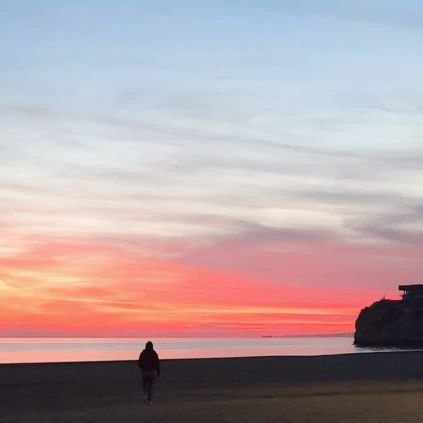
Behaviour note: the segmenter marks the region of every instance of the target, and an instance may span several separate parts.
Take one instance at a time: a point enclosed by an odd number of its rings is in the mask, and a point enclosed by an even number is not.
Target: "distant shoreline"
[[[261,338],[310,338],[317,337],[315,338],[324,337],[354,337],[354,333],[340,333],[338,334],[321,334],[311,335],[307,334],[303,335],[262,335]]]
[[[27,336],[12,336],[0,335],[0,339],[133,339],[135,340],[155,338],[160,339],[256,339],[269,337],[276,338],[291,338],[314,337],[341,337],[354,336],[354,332],[350,333],[320,334],[309,334],[287,335],[255,335],[241,336],[243,335],[235,336],[169,336],[151,337],[142,335],[138,336],[69,336],[65,335],[47,336],[33,336],[35,335]]]

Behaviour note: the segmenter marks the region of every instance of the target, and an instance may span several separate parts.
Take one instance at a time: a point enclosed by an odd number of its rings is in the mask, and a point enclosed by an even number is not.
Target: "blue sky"
[[[307,214],[306,206],[293,199],[303,190],[329,190],[355,194],[419,195],[419,189],[406,183],[420,177],[421,107],[422,32],[418,24],[423,16],[423,7],[416,2],[348,2],[344,1],[290,2],[159,2],[89,2],[18,1],[1,3],[0,17],[4,34],[1,62],[3,170],[0,175],[9,182],[31,183],[32,178],[38,178],[37,185],[54,190],[55,181],[70,183],[77,174],[102,185],[105,174],[137,179],[141,171],[145,191],[180,193],[183,203],[188,195],[194,202],[202,186],[208,188],[205,197],[242,195],[238,189],[240,182],[247,198],[256,190],[258,202],[262,188],[269,191],[269,198],[279,191]],[[331,223],[342,218],[328,199],[322,199],[320,207]],[[23,172],[11,172],[10,168],[23,165]]]

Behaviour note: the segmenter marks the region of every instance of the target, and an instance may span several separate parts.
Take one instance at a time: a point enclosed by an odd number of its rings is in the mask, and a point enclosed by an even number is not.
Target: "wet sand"
[[[271,357],[224,359],[162,360],[162,375],[158,382],[153,406],[149,407],[142,404],[140,376],[135,362],[118,362],[0,365],[0,419],[1,423],[18,422],[140,422],[144,421],[177,423],[218,422],[410,422],[423,421],[423,352],[402,352],[310,357]]]

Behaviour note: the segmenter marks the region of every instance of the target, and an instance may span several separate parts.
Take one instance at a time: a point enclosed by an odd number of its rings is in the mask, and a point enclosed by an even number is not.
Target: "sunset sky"
[[[398,283],[423,282],[423,6],[420,0],[196,0],[90,0],[17,0],[0,2],[1,53],[0,58],[0,336],[247,336],[354,332],[354,322],[361,308],[385,296],[396,300]]]

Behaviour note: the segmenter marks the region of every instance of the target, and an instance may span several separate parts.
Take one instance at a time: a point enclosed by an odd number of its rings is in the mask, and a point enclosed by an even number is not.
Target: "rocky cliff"
[[[356,321],[355,328],[356,328],[354,340],[355,344],[359,346],[381,346],[412,347],[423,346],[423,306],[422,302],[410,303],[404,301],[384,300],[375,303],[361,311]]]

